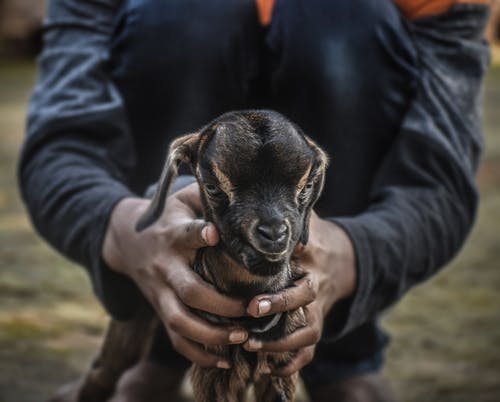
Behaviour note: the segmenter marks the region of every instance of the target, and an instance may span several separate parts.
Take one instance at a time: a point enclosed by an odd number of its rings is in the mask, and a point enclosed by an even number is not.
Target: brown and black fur
[[[213,121],[197,133],[181,137],[172,143],[159,186],[149,208],[137,224],[137,230],[143,230],[155,222],[161,215],[170,186],[176,175],[180,163],[187,164],[199,183],[205,219],[214,223],[219,231],[222,240],[217,247],[199,249],[193,269],[222,293],[248,302],[257,294],[274,293],[291,286],[303,274],[290,257],[298,241],[307,244],[310,213],[322,189],[327,158],[323,151],[296,126],[278,113],[264,110],[251,110],[227,113]],[[242,402],[248,386],[253,382],[258,402],[293,401],[297,374],[285,379],[262,373],[267,365],[278,367],[287,365],[294,357],[294,352],[278,353],[248,352],[238,345],[207,347],[207,349],[231,360],[234,367],[230,370],[193,366],[191,377],[196,402]],[[145,310],[133,321],[122,324],[112,322],[100,357],[81,388],[79,401],[105,401],[112,393],[121,373],[141,358],[151,338],[157,318]],[[268,326],[273,317],[261,318],[222,319],[200,311],[196,312],[213,323],[242,326],[248,330],[251,337],[264,340],[280,339],[307,324],[302,308],[282,314],[276,324],[262,333],[262,327]],[[127,335],[133,335],[135,342],[127,344]]]

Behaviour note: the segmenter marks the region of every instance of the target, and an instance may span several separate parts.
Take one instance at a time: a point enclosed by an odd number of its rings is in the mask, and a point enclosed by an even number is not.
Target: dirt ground
[[[385,315],[383,322],[393,337],[388,351],[385,375],[405,402],[487,402],[500,401],[500,111],[500,65],[490,71],[486,86],[485,119],[487,150],[478,176],[482,195],[482,201],[477,224],[465,248],[449,267],[427,283],[413,290],[394,308]],[[0,64],[0,380],[0,402],[39,402],[45,400],[58,385],[79,375],[88,365],[97,348],[107,319],[102,309],[94,299],[86,276],[82,270],[60,257],[34,234],[22,207],[16,187],[15,171],[16,161],[23,133],[26,104],[34,77],[32,64],[5,64]]]

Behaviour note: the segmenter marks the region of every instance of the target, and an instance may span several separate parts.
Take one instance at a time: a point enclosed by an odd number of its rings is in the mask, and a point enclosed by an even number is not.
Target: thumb
[[[184,223],[179,226],[179,233],[178,240],[179,244],[187,248],[196,249],[208,246],[215,246],[219,241],[219,235],[217,229],[212,223],[200,219],[196,219],[189,222]]]

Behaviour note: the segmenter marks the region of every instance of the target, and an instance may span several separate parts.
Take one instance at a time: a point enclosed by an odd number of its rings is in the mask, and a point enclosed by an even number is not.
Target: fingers
[[[169,331],[167,330],[173,347],[181,354],[189,360],[203,368],[216,367],[225,369],[229,369],[231,365],[229,361],[212,353],[207,352],[205,348],[185,338],[174,332]]]
[[[207,351],[203,345],[223,345],[240,343],[245,341],[248,336],[246,332],[240,329],[234,329],[219,327],[209,324],[186,309],[177,298],[172,290],[166,289],[156,303],[156,309],[164,324],[173,347],[181,354],[191,361],[202,367],[215,367],[228,369],[232,366],[228,360]]]
[[[254,352],[258,351],[277,352],[284,352],[297,350],[306,347],[317,344],[320,341],[322,332],[322,325],[317,312],[317,306],[311,305],[311,309],[307,308],[304,308],[306,319],[308,325],[298,329],[285,337],[277,340],[264,342],[251,337],[243,346],[247,351]]]
[[[319,342],[321,335],[317,329],[307,326],[296,331],[287,337],[275,341],[263,342],[251,338],[243,347],[248,351],[254,352],[258,351],[279,352],[283,352],[295,350],[313,345]]]
[[[270,295],[259,295],[253,298],[248,305],[247,309],[247,313],[254,317],[260,317],[270,315],[277,313],[296,309],[300,307],[305,306],[315,300],[317,288],[310,277],[306,276],[295,283],[295,286],[286,289],[278,293]]]
[[[225,317],[240,317],[245,315],[245,307],[243,302],[221,294],[211,285],[204,280],[192,270],[188,268],[181,262],[172,262],[167,273],[165,272],[167,284],[174,290],[178,298],[185,304],[193,308],[201,310],[217,315]]]
[[[223,345],[244,343],[247,339],[248,333],[242,329],[225,327],[213,325],[194,314],[182,305],[171,292],[165,292],[160,301],[160,316],[167,327],[172,331],[192,341],[206,345]]]
[[[271,375],[281,377],[286,377],[290,376],[301,369],[312,361],[314,357],[315,345],[313,345],[299,350],[296,355],[290,363],[283,367],[275,368],[277,367],[271,367]]]
[[[199,199],[198,186],[192,185],[173,196],[169,197],[162,220],[163,221],[162,230],[169,239],[175,239],[175,244],[187,249],[197,249],[203,247],[216,245],[219,240],[219,235],[217,229],[213,224],[201,219],[195,219],[199,215],[197,210]],[[197,195],[193,195],[194,190]]]
[[[213,224],[200,219],[193,220],[189,220],[179,225],[176,229],[176,234],[172,233],[168,235],[176,237],[176,244],[189,249],[196,249],[209,246],[215,246],[219,240],[219,235],[217,230]]]

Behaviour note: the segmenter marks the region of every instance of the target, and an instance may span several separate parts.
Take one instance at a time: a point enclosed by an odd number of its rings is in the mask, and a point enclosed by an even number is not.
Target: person
[[[413,286],[427,279],[457,254],[473,223],[478,201],[474,177],[482,147],[479,107],[481,82],[488,63],[488,46],[481,37],[489,9],[485,0],[343,0],[333,1],[173,0],[158,2],[145,0],[82,2],[75,0],[51,0],[49,6],[37,82],[29,109],[27,134],[19,165],[20,188],[35,227],[55,248],[87,268],[96,294],[113,317],[125,321],[146,298],[165,324],[153,343],[150,359],[129,370],[121,380],[113,401],[157,400],[173,394],[189,362],[228,369],[232,363],[204,351],[203,344],[241,344],[249,351],[299,350],[295,361],[283,368],[269,367],[273,375],[285,375],[299,370],[313,401],[381,401],[393,398],[378,378],[388,337],[378,326],[378,316]],[[180,177],[158,224],[138,235],[133,226],[148,203],[142,195],[149,184],[157,181],[169,142],[178,135],[194,131],[225,111],[248,108],[272,108],[288,116],[327,151],[332,158],[324,191],[310,223],[310,243],[296,251],[296,259],[309,275],[294,287],[272,295],[258,295],[247,305],[218,293],[193,273],[189,266],[197,249],[218,243],[217,228],[201,219],[198,186],[188,174]],[[259,344],[242,329],[217,327],[190,313],[189,306],[224,316],[262,316],[301,307],[307,312],[308,326],[281,340]]]

